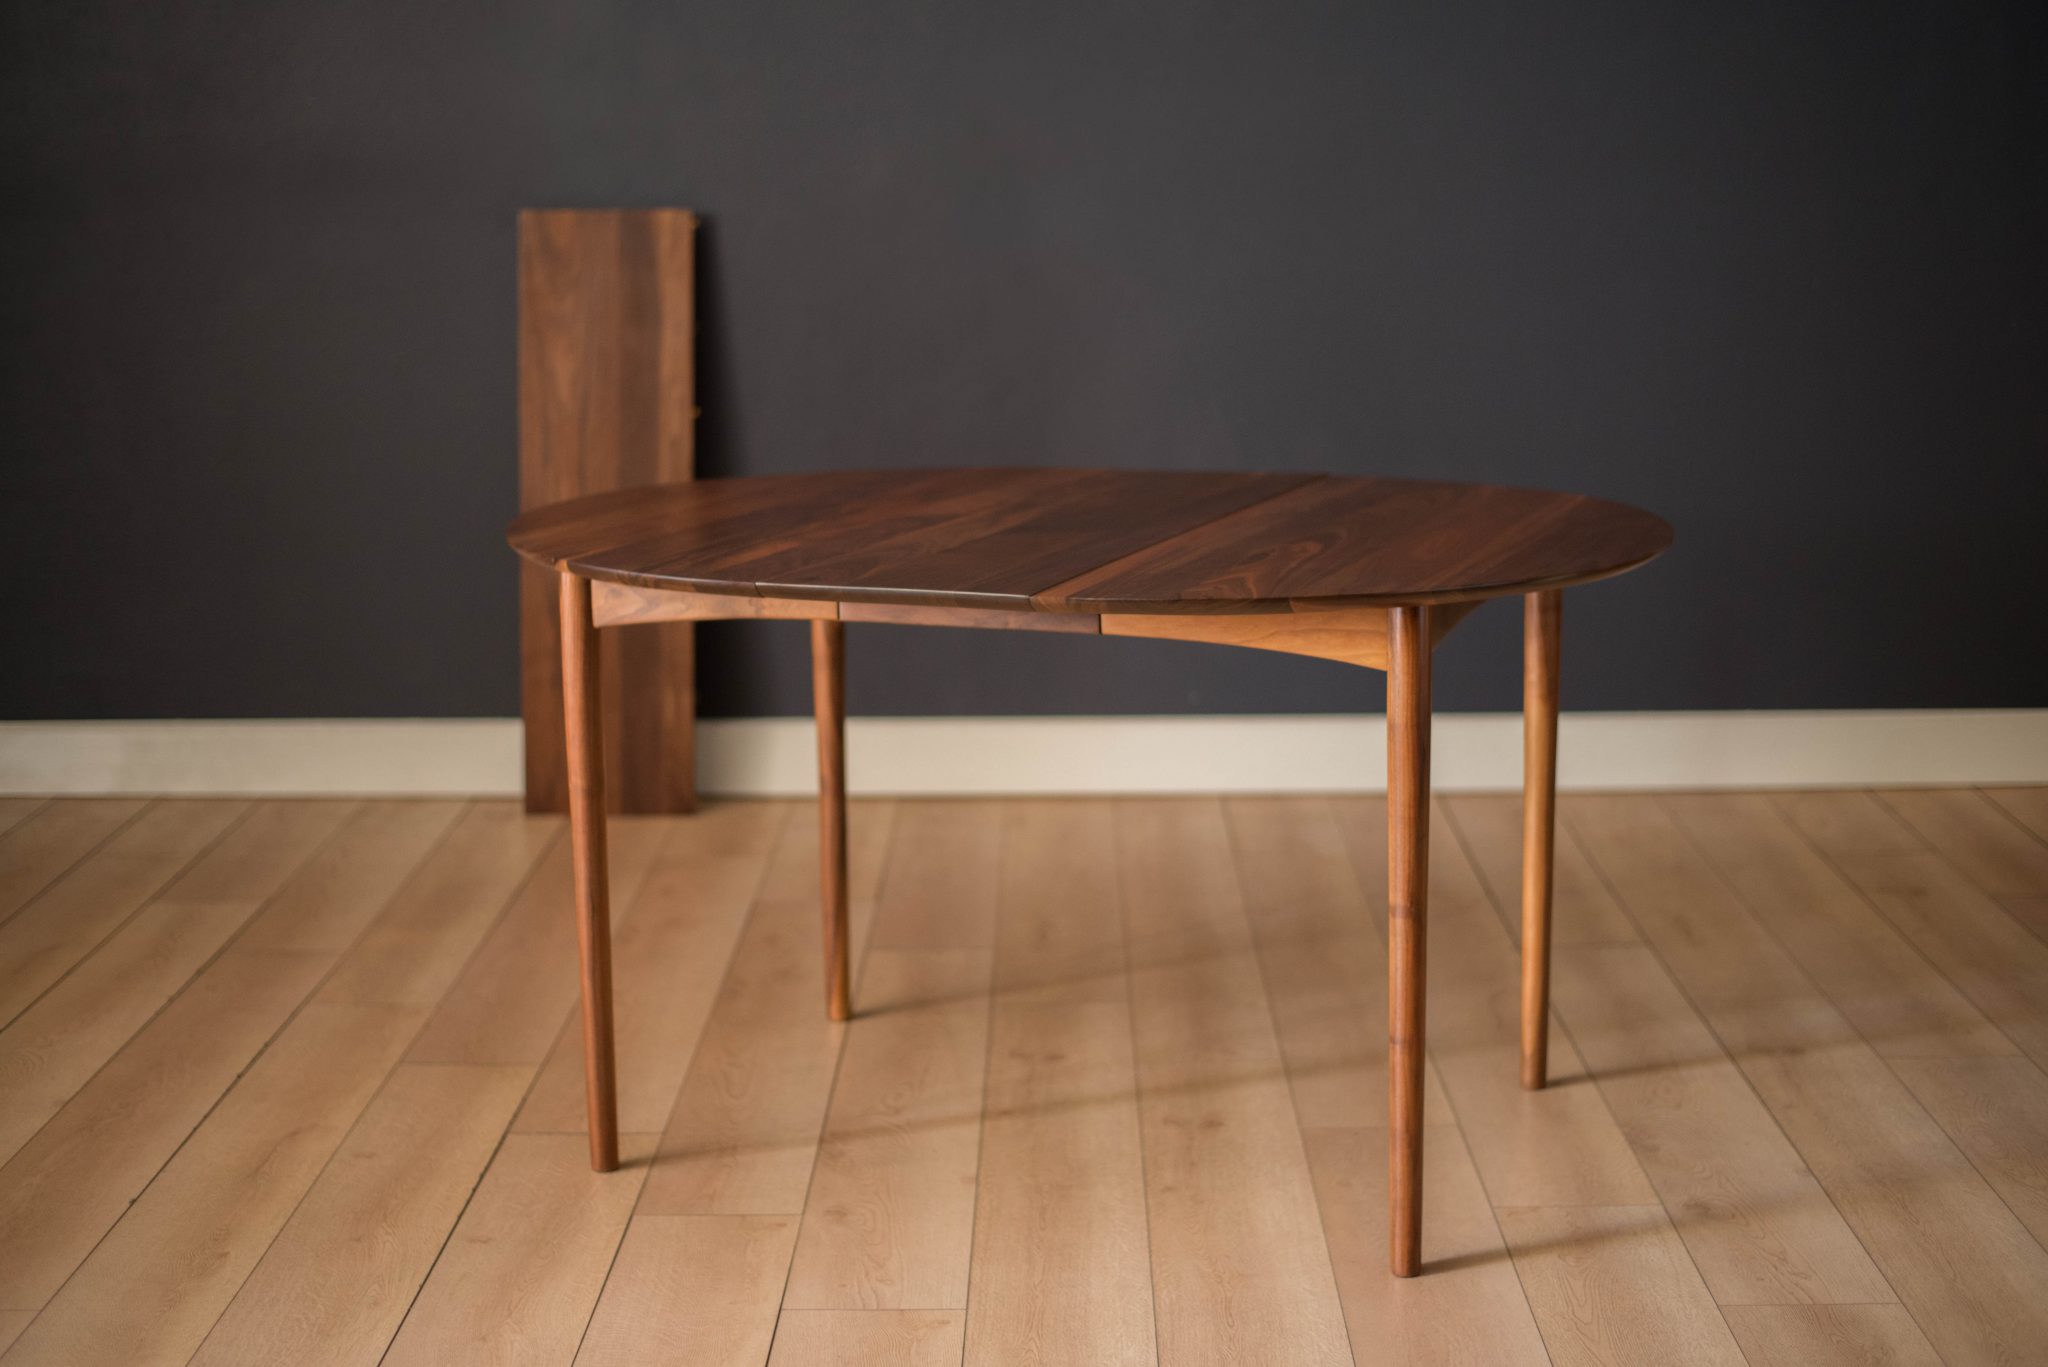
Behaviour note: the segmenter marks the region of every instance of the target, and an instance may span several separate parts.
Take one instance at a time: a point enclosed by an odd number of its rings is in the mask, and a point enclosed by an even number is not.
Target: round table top
[[[824,600],[1095,613],[1282,612],[1293,607],[1466,601],[1586,582],[1634,569],[1669,546],[1673,531],[1662,519],[1633,507],[1587,496],[1493,485],[1305,474],[1044,468],[952,469],[771,475],[649,486],[580,498],[527,511],[512,523],[507,538],[521,556],[594,579],[686,591]]]

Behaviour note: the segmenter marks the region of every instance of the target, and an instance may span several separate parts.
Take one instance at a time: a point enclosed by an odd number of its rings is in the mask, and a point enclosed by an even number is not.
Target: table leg
[[[1522,907],[1521,1080],[1525,1089],[1543,1089],[1547,1076],[1547,1039],[1552,906],[1559,665],[1562,591],[1546,590],[1525,596],[1524,726],[1525,730]]]
[[[849,975],[848,898],[844,750],[844,624],[836,620],[812,621],[812,664],[819,765],[820,863],[827,1014],[831,1020],[844,1021],[851,1017]]]
[[[1431,609],[1425,605],[1389,609],[1388,731],[1389,911],[1389,1144],[1390,1263],[1395,1276],[1409,1277],[1420,1271],[1422,1194],[1426,944],[1431,706]]]
[[[560,576],[560,626],[572,856],[580,960],[585,1056],[587,1116],[592,1168],[609,1172],[618,1166],[614,1045],[612,1028],[611,971],[600,680],[597,632],[592,620],[590,581],[565,571]]]

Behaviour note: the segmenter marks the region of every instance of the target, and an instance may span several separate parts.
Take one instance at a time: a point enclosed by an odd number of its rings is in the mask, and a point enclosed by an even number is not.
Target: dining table
[[[1500,485],[1306,472],[946,467],[721,478],[629,488],[532,508],[510,524],[510,546],[558,576],[561,658],[591,1163],[602,1171],[618,1166],[598,632],[673,621],[790,620],[809,622],[818,759],[825,1013],[850,1019],[845,743],[845,641],[848,624],[874,623],[1202,642],[1338,661],[1386,674],[1386,725],[1390,1270],[1401,1277],[1421,1271],[1423,1115],[1433,653],[1446,634],[1483,602],[1512,596],[1523,601],[1523,837],[1521,895],[1520,1084],[1535,1090],[1546,1082],[1562,593],[1640,567],[1671,545],[1673,530],[1655,514],[1594,496]]]

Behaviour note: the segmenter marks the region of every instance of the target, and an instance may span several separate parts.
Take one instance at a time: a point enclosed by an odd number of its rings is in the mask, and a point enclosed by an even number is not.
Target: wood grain
[[[387,1367],[440,1367],[451,1362],[564,1363],[572,1361],[614,1259],[645,1175],[653,1136],[626,1134],[619,1140],[625,1166],[613,1172],[593,1172],[580,1136],[530,1134],[506,1136],[381,1362]]]
[[[601,1172],[613,1171],[619,1161],[612,981],[612,944],[601,695],[602,683],[597,631],[591,620],[590,584],[578,576],[564,572],[559,578],[559,627],[566,737],[568,804],[580,998],[587,1131],[592,1169]]]
[[[199,1127],[0,1362],[119,1362],[125,1364],[183,1364],[195,1352],[373,1095],[425,1014],[417,1007],[313,1003],[301,1011]]]
[[[817,1008],[816,906],[811,897],[760,902],[747,923],[664,1130],[642,1208],[649,1214],[796,1214],[802,1211],[845,1027],[824,1020]]]
[[[1908,1312],[1898,1305],[1784,1306],[1725,1306],[1723,1313],[1751,1367],[1940,1367],[1941,1362]]]
[[[1963,1361],[2022,1361],[2048,1333],[2048,1256],[1891,1071],[1752,917],[1658,804],[1628,798],[1580,796],[1564,804],[1564,811],[1697,1011],[1719,1037],[1897,1294],[1943,1357]]]
[[[44,807],[49,800],[41,797],[26,796],[0,798],[0,837]]]
[[[2033,1061],[2016,1058],[1910,1059],[1892,1062],[1897,1075],[2039,1241],[2048,1246],[2048,1077]]]
[[[1568,584],[1635,566],[1668,546],[1671,531],[1659,520],[1619,504],[1525,489],[1390,479],[1323,477],[1045,590],[1038,600],[1084,611],[1146,611],[1213,610],[1219,602],[1292,600],[1409,603],[1477,597]]]
[[[1111,636],[1130,636],[1228,645],[1322,658],[1380,670],[1387,669],[1387,609],[1370,607],[1305,613],[1280,612],[1205,616],[1186,614],[1112,614],[1101,618],[1101,634]]]
[[[1800,809],[1801,816],[1822,810],[1835,825],[1817,845],[1883,916],[2021,1050],[2038,1064],[2048,1064],[2048,947],[1941,854],[1918,845],[1902,853],[1871,852],[1903,825],[1876,802],[1854,803],[1846,796],[1827,803],[1811,798]]]
[[[651,1363],[759,1365],[767,1361],[798,1223],[794,1216],[640,1216],[632,1219],[575,1360],[575,1367],[639,1367]]]
[[[1528,595],[1525,601],[1524,658],[1524,772],[1520,950],[1521,958],[1521,1077],[1524,1088],[1539,1089],[1546,1084],[1547,1074],[1556,773],[1562,595],[1554,589]]]
[[[618,965],[615,987],[618,1101],[621,1128],[653,1134],[664,1124],[698,1044],[778,832],[792,813],[787,805],[752,802],[705,805],[687,822],[664,821],[661,846],[629,912],[614,931]],[[586,1124],[580,1033],[574,1021],[564,1024],[515,1123],[514,1130],[582,1132]]]
[[[646,1214],[796,1214],[802,1212],[845,1027],[822,1019],[817,1002],[816,825],[793,816],[782,825],[757,902],[744,928],[665,1128],[641,1208]],[[894,822],[893,805],[855,802],[849,810],[852,939],[858,967]]]
[[[165,889],[70,974],[0,1032],[0,1087],[9,1099],[0,1116],[0,1161],[11,1156],[139,1029],[197,973],[350,812],[348,803],[274,803],[261,805],[236,831]]]
[[[564,911],[572,902],[571,858],[566,841],[552,844],[445,992],[407,1057],[414,1063],[539,1063],[546,1058],[576,1004],[576,930],[573,917]],[[613,905],[631,910],[649,876],[665,832],[655,818],[625,817],[612,821],[608,845],[610,894]],[[581,1067],[579,1055],[577,1089],[581,1105]]]
[[[1486,892],[1519,950],[1521,926],[1517,893],[1522,875],[1523,802],[1519,796],[1456,794],[1441,798],[1440,807],[1477,869]],[[1552,871],[1554,912],[1551,929],[1553,947],[1639,941],[1637,931],[1566,828],[1558,828],[1554,835]]]
[[[560,818],[526,816],[511,802],[478,802],[466,810],[418,873],[404,884],[351,947],[321,990],[323,1001],[404,1004],[430,1009],[440,1002],[474,950],[563,830]]]
[[[530,561],[607,581],[742,596],[1100,614],[1282,612],[1309,606],[1462,601],[1583,582],[1636,567],[1670,544],[1669,526],[1644,512],[1595,499],[1504,487],[1307,475],[1039,468],[848,472],[705,481],[632,490],[533,509],[511,525],[510,544]]]
[[[1107,803],[1046,801],[1009,803],[1004,816],[999,918],[967,1324],[967,1361],[1026,1365],[1083,1362],[1119,1367],[1156,1364],[1144,1177],[1111,811]]]
[[[330,960],[308,952],[255,950],[224,955],[141,1030],[0,1169],[0,1224],[9,1234],[0,1244],[0,1306],[41,1307],[81,1264],[315,986]]]
[[[532,1072],[531,1067],[401,1065],[392,1075],[261,1259],[191,1361],[197,1367],[374,1362],[383,1354],[481,1175]]]
[[[140,1031],[0,1171],[0,1223],[19,1236],[0,1245],[0,1303],[43,1304],[111,1226],[342,954],[341,937],[360,929],[384,906],[460,809],[456,803],[367,804],[268,901],[243,934]]]
[[[1639,945],[1561,949],[1557,968],[1564,1018],[1608,1105],[1664,1204],[1706,1284],[1719,1304],[1893,1301],[1892,1291],[1777,1124],[1648,949]]]
[[[692,478],[694,462],[694,215],[679,209],[526,210],[518,224],[520,504],[528,509],[589,493]],[[695,806],[693,628],[678,624],[604,642],[611,687],[605,710],[632,732],[633,744],[615,739],[609,755],[616,811],[685,813]],[[552,577],[529,570],[521,578],[522,701],[529,811],[565,811],[568,791],[563,749],[555,587]]]
[[[1599,1363],[1602,1367],[1636,1367],[1640,1364],[1710,1364],[1714,1367],[1746,1367],[1745,1360],[1661,1206],[1501,1208],[1498,1215],[1554,1364],[1565,1367]]]
[[[835,1021],[846,1021],[852,1014],[850,976],[848,861],[846,825],[845,718],[845,633],[841,623],[820,621],[812,624],[811,634],[814,711],[818,765],[819,872],[823,955],[822,973],[827,1017]]]
[[[58,802],[45,805],[0,837],[0,920],[10,917],[92,850],[141,812],[147,804],[142,799],[108,798]]]
[[[1644,937],[1557,948],[1554,1086],[1534,1094],[1516,1085],[1513,918],[1519,813],[1467,821],[1465,800],[1438,805],[1432,854],[1426,1277],[1386,1276],[1383,1083],[1380,798],[916,804],[898,843],[892,803],[849,804],[849,906],[856,971],[867,928],[891,921],[875,1017],[835,1026],[817,1012],[816,829],[803,803],[737,804],[658,823],[648,879],[619,909],[620,974],[644,959],[644,985],[621,993],[621,1042],[637,997],[654,1047],[622,1057],[622,1091],[675,1092],[686,1145],[677,1162],[591,1178],[574,1132],[526,1133],[512,1116],[540,1031],[512,1064],[405,1063],[428,1015],[458,1001],[484,1047],[488,972],[524,982],[515,913],[562,828],[505,804],[357,803],[279,884],[276,857],[242,844],[184,867],[178,908],[258,900],[251,916],[0,1171],[0,1362],[374,1361],[399,1328],[406,1357],[529,1361],[713,1359],[850,1362],[1146,1359],[1131,1343],[1156,1300],[1159,1357],[1180,1361],[1541,1362],[1556,1361],[1729,1361],[1704,1294],[1754,1363],[2026,1362],[2047,1336],[2046,1075],[2022,1054],[1969,1052],[1987,1019],[2015,1042],[2040,1026],[2030,931],[1937,845],[1868,794],[1565,797],[1559,847]],[[877,1249],[901,1240],[963,1272],[966,1309],[782,1310],[799,1223],[852,1211]],[[875,1044],[853,1087],[877,1125],[835,1124],[833,1139],[871,1147],[805,1199],[840,1042],[883,1016],[974,1010],[994,986],[986,1048]],[[788,1203],[765,1216],[654,1215],[570,1188],[670,1172],[699,1204]],[[908,980],[887,961],[993,955],[980,983]],[[1136,1111],[1145,1201],[1133,1214],[1112,1116]],[[133,886],[92,866],[142,851],[114,838],[49,887]],[[574,1033],[544,1064],[575,1123]],[[979,1161],[927,1138],[957,1128],[978,1136]],[[989,1061],[986,1086],[958,1085],[969,1056]],[[439,1276],[410,1329],[394,1318]],[[557,1163],[531,1162],[532,1142],[560,1145]],[[1585,1200],[1632,1185],[1643,1200]],[[781,1113],[786,1143],[755,1123]]]
[[[1550,1056],[1551,1085],[1534,1093],[1519,1086],[1520,1016],[1516,958],[1502,923],[1447,822],[1433,822],[1431,857],[1431,1032],[1434,1063],[1491,1198],[1502,1205],[1617,1205],[1653,1202],[1654,1191],[1597,1089],[1585,1084],[1588,1070],[1569,1037],[1553,1025]],[[1382,813],[1379,799],[1335,799],[1343,818],[1338,827],[1362,884],[1385,879],[1384,851],[1366,823]]]
[[[1389,990],[1389,1171],[1390,1265],[1396,1276],[1414,1276],[1420,1271],[1424,1121],[1422,1112],[1426,1021],[1431,719],[1431,660],[1429,607],[1392,608],[1388,615],[1387,751]]]
[[[990,954],[989,950],[875,948],[870,949],[861,982],[863,1013],[849,1026],[783,1305],[791,1309],[965,1309],[967,1297],[986,1047]]]
[[[1213,800],[1119,802],[1115,815],[1119,876],[1130,946],[1131,996],[1143,1122],[1155,1300],[1161,1360],[1197,1364],[1244,1362],[1343,1363],[1349,1358],[1343,1315],[1327,1253],[1316,1236],[1315,1196],[1290,1103],[1288,1081],[1246,919],[1245,899],[1263,900],[1258,871],[1277,855],[1255,830],[1240,834]],[[1346,1044],[1356,1053],[1373,1031],[1370,1019],[1347,1021]],[[1247,888],[1240,894],[1232,868],[1234,839],[1253,853],[1238,855]]]
[[[961,1361],[964,1316],[959,1311],[844,1311],[788,1310],[781,1315],[769,1367],[949,1367]]]
[[[1419,1367],[1471,1364],[1547,1364],[1549,1359],[1484,1189],[1456,1126],[1432,1126],[1427,1142],[1430,1161],[1425,1170],[1425,1207],[1431,1212],[1423,1232],[1424,1277],[1398,1279],[1387,1274],[1383,1235],[1387,1220],[1384,1156],[1390,1139],[1385,1129],[1309,1129],[1303,1135],[1356,1362],[1392,1361]]]
[[[261,908],[237,938],[234,949],[301,951],[337,956],[348,948],[433,850],[438,848],[465,809],[460,801],[405,801],[367,802],[356,809],[339,828]]]
[[[829,620],[838,616],[836,604],[748,595],[687,592],[642,587],[624,583],[598,582],[593,584],[593,619],[600,628],[674,621],[727,620]]]
[[[0,1026],[10,1022],[98,946],[249,808],[240,802],[157,803],[107,840],[95,855],[50,886],[0,925]]]
[[[1277,1027],[1352,1349],[1359,1361],[1442,1362],[1543,1361],[1541,1344],[1476,1172],[1432,1069],[1426,1076],[1424,1109],[1431,1160],[1425,1168],[1424,1276],[1405,1279],[1388,1276],[1384,1045],[1377,1025],[1386,1015],[1386,948],[1369,910],[1384,885],[1383,804],[1376,798],[1340,831],[1328,802],[1311,798],[1232,798],[1227,804],[1231,841]],[[1354,835],[1374,852],[1370,895],[1347,858],[1346,839]],[[1492,1079],[1507,1094],[1519,1096],[1511,1070],[1503,1065]],[[1196,1048],[1214,1050],[1196,1033]]]
[[[1975,790],[1949,789],[1884,792],[1880,799],[1980,887],[2000,900],[2048,898],[2048,844],[1988,797]]]
[[[1790,827],[1765,798],[1752,795],[1718,795],[1712,800],[1690,795],[1665,799],[1668,809],[1725,880],[1871,1046],[1885,1057],[1942,1057],[2014,1054],[2015,1046],[1832,865]]]
[[[1388,1053],[1380,1023],[1387,1018],[1387,948],[1385,930],[1385,800],[1233,797],[1224,804],[1244,902],[1296,1112],[1303,1128],[1385,1129]],[[1455,1123],[1432,1062],[1425,1061],[1424,1119],[1431,1126]]]

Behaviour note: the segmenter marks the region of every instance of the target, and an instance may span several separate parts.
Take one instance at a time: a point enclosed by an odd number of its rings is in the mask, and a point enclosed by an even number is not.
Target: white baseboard
[[[1320,791],[1371,791],[1384,787],[1384,728],[1378,716],[1197,716],[1163,717],[854,718],[848,723],[848,778],[855,793],[900,795]],[[0,722],[0,794],[517,794],[521,783],[521,734],[514,719],[409,720]],[[1729,788],[2048,783],[2048,709],[1994,711],[1569,713],[1562,720],[1560,784],[1575,789]],[[700,775],[705,792],[743,797],[814,792],[815,753],[808,718],[709,720],[701,726]],[[1446,791],[1514,790],[1520,783],[1520,720],[1517,714],[1447,714],[1436,719],[1433,782]]]

